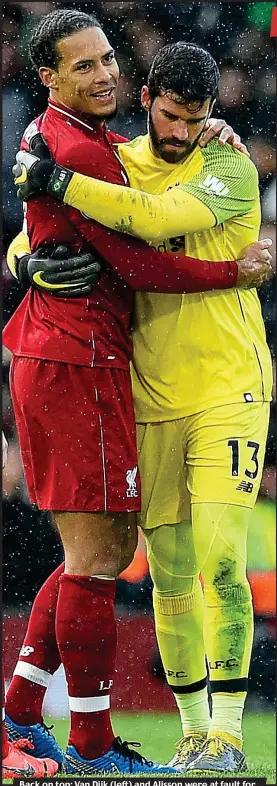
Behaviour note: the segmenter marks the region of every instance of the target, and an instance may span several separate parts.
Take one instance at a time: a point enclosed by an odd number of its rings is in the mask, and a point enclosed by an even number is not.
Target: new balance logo
[[[244,481],[241,481],[239,485],[236,488],[236,490],[240,490],[249,493],[251,493],[253,489],[253,483]]]
[[[208,174],[204,182],[197,187],[203,190],[208,194],[215,196],[226,196],[229,194],[229,190],[225,183],[221,181],[216,177],[211,174]]]
[[[131,497],[137,497],[138,493],[136,483],[136,479],[138,468],[136,465],[134,468],[127,471],[126,474],[126,480],[128,485],[126,493],[126,496],[130,498]]]
[[[26,657],[27,657],[32,653],[34,652],[34,648],[30,646],[22,646],[21,650],[20,651],[19,656]]]

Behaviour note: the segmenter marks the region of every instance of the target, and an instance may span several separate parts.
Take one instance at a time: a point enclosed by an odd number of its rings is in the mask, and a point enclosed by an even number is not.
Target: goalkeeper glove
[[[31,284],[42,291],[57,297],[79,297],[89,294],[94,288],[98,282],[104,265],[104,261],[89,251],[76,253],[71,255],[67,246],[59,245],[54,248],[47,246],[40,247],[37,251],[19,258],[15,256],[15,270],[18,280],[22,285]]]
[[[21,151],[16,155],[16,164],[13,168],[14,184],[18,186],[17,195],[21,201],[27,201],[32,197],[42,193],[47,193],[59,200],[62,201],[68,185],[74,173],[70,170],[55,164],[52,160],[50,151],[41,134],[37,132],[30,142],[29,152]]]

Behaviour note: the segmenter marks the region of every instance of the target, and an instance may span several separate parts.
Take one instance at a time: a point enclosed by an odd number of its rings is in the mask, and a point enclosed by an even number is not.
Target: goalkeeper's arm
[[[89,217],[115,230],[139,237],[144,240],[156,243],[167,238],[210,229],[216,224],[215,216],[210,209],[194,196],[178,187],[173,188],[161,195],[154,195],[87,177],[74,172],[64,194],[64,202],[84,213]],[[55,181],[51,177],[50,189],[55,188]],[[56,191],[48,189],[54,196]]]
[[[34,139],[32,153],[21,151],[16,156],[17,163],[13,169],[19,198],[25,200],[38,193],[47,192],[56,199],[78,210],[86,216],[111,229],[138,237],[148,242],[156,242],[186,233],[200,232],[212,228],[216,223],[215,215],[201,200],[179,187],[175,187],[161,195],[150,194],[83,175],[49,160],[49,150],[38,133],[39,141],[36,148]],[[71,158],[74,157],[74,151],[71,151]]]
[[[29,152],[21,151],[16,156],[17,163],[13,169],[19,198],[25,200],[38,193],[46,192],[53,197],[78,210],[84,215],[111,229],[130,234],[155,244],[160,241],[171,237],[208,230],[234,216],[244,215],[252,208],[258,195],[257,173],[252,163],[244,156],[239,157],[233,152],[214,156],[212,149],[200,172],[185,185],[172,188],[162,195],[147,194],[138,190],[100,180],[80,174],[50,160],[49,149],[38,133],[33,140],[33,146]],[[76,153],[71,149],[71,165],[76,170],[78,165],[78,152],[75,166]]]

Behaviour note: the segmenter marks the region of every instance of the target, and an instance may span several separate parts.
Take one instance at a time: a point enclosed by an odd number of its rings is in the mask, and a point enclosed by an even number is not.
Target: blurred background
[[[153,57],[158,49],[166,43],[181,40],[193,41],[206,47],[219,63],[221,70],[220,95],[213,114],[224,117],[243,138],[259,171],[262,208],[262,236],[272,236],[274,265],[276,249],[275,226],[276,212],[275,105],[275,41],[269,37],[271,14],[274,3],[260,2],[193,2],[189,3],[131,2],[62,3],[56,2],[8,2],[3,5],[3,316],[5,324],[24,295],[7,270],[5,252],[11,240],[21,228],[22,215],[12,182],[11,169],[24,127],[46,108],[47,93],[27,61],[27,43],[32,29],[42,15],[55,8],[71,7],[94,12],[102,23],[111,44],[116,50],[122,73],[119,94],[119,112],[111,127],[130,138],[145,132],[145,115],[140,106],[140,88],[145,81]],[[9,443],[9,459],[3,482],[4,585],[3,589],[5,670],[6,678],[10,677],[24,632],[31,602],[44,580],[63,559],[61,546],[47,514],[41,514],[28,503],[8,386],[9,354],[3,349],[3,427]],[[116,710],[174,710],[175,704],[165,682],[163,671],[156,647],[152,615],[151,581],[148,574],[144,544],[141,538],[134,562],[117,583],[117,605],[120,643],[113,705]],[[276,391],[274,386],[274,391],[264,473],[258,503],[252,515],[249,531],[249,576],[254,600],[256,624],[250,679],[249,712],[261,707],[266,711],[272,711],[275,692],[275,514],[276,446],[275,429]],[[275,281],[268,284],[259,292],[275,371]],[[59,673],[48,695],[45,709],[55,715],[67,715],[67,705],[63,677]],[[129,644],[136,641],[135,649]]]

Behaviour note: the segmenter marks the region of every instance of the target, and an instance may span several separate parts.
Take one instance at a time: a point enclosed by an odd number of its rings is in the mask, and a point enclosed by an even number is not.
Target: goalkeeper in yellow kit
[[[241,728],[253,634],[253,615],[251,594],[246,574],[246,549],[248,517],[258,494],[264,458],[272,383],[270,358],[256,290],[230,290],[188,295],[137,294],[134,322],[133,388],[143,489],[141,524],[146,539],[150,571],[154,585],[154,608],[157,637],[166,675],[180,711],[183,735],[173,762],[186,770],[237,771],[245,769]],[[213,107],[220,75],[212,56],[196,45],[180,43],[162,48],[153,61],[147,86],[142,89],[142,103],[148,114],[148,134],[118,146],[117,151],[128,174],[131,189],[88,178],[55,165],[41,188],[107,226],[143,238],[157,247],[211,260],[237,259],[245,247],[258,238],[260,223],[258,176],[252,161],[229,146],[223,147],[216,141],[201,149],[201,133]],[[24,152],[17,157],[30,184],[37,164],[29,166]],[[208,707],[205,653],[207,657],[212,698],[212,719]]]

